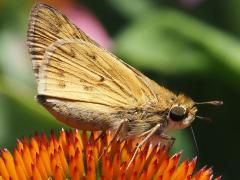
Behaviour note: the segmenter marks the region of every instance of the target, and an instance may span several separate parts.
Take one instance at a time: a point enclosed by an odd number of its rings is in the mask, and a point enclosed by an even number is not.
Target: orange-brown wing
[[[152,81],[147,78],[142,74],[130,66],[125,64],[110,53],[103,49],[89,42],[78,40],[59,40],[47,48],[44,57],[44,61],[39,70],[39,75],[38,94],[89,103],[106,105],[112,107],[127,108],[146,107],[148,103],[157,103],[156,93],[151,89]]]
[[[98,44],[87,36],[87,35],[73,24],[67,17],[62,14],[57,10],[47,5],[43,4],[36,4],[32,9],[30,16],[28,31],[27,38],[30,55],[32,60],[33,68],[37,81],[38,79],[38,72],[43,60],[43,56],[48,46],[60,39],[81,39],[79,40],[90,42],[98,46]]]

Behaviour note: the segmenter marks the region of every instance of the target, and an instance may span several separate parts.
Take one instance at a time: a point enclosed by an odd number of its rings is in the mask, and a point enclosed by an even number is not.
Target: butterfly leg
[[[150,129],[148,134],[136,147],[134,151],[134,153],[130,161],[129,162],[127,167],[126,170],[128,170],[128,169],[135,158],[138,152],[138,151],[145,142],[158,130],[161,126],[162,125],[158,124],[155,126],[151,129]]]
[[[161,134],[160,137],[162,140],[166,140],[168,142],[166,143],[167,145],[169,151],[173,146],[176,139],[175,138],[170,136],[166,134]]]
[[[107,151],[110,146],[117,138],[125,124],[128,123],[128,120],[123,120],[120,124],[117,130],[109,144],[108,144],[106,148],[104,148],[103,152],[100,154],[102,155],[100,155],[98,160],[100,160],[103,155],[103,154],[106,149]],[[105,136],[104,134],[103,136]]]

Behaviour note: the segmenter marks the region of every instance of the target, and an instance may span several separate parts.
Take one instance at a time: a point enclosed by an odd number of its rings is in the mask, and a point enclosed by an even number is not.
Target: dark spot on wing
[[[72,47],[68,49],[67,47],[61,47],[60,45],[59,50],[60,50],[64,53],[68,55],[73,58],[75,58],[76,55],[74,49]]]
[[[100,76],[99,82],[103,82],[105,79],[103,76]]]
[[[87,51],[86,55],[92,59],[90,60],[94,60],[95,61],[97,59],[95,54],[93,53],[88,53]]]
[[[66,85],[64,81],[62,80],[60,80],[58,85],[59,85],[60,88],[65,88]]]
[[[89,86],[83,85],[83,89],[87,91],[92,91],[93,89],[93,87]]]
[[[79,35],[74,32],[70,35],[74,38],[79,39],[80,38]]]
[[[74,50],[72,49],[74,48],[70,48],[70,52],[69,50],[68,55],[72,57],[73,58],[75,58],[76,55]]]
[[[60,30],[59,27],[58,27],[55,25],[51,25],[51,27],[50,27],[52,32],[55,34],[59,34]]]

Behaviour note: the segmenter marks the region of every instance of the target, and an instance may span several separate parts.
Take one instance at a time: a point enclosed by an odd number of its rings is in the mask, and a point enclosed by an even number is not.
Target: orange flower
[[[181,156],[181,152],[169,157],[167,150],[163,147],[159,145],[153,146],[146,144],[138,153],[135,159],[126,172],[127,164],[132,157],[136,142],[130,140],[119,143],[119,141],[112,143],[106,151],[107,144],[109,144],[112,137],[110,133],[103,137],[98,138],[99,134],[98,132],[92,132],[89,137],[85,131],[81,135],[78,130],[73,131],[71,130],[67,131],[61,130],[58,139],[52,132],[49,140],[45,134],[32,136],[29,141],[25,138],[21,141],[17,140],[17,148],[13,150],[13,155],[6,149],[1,150],[0,165],[0,179],[24,180],[27,179],[48,179],[50,178],[59,180],[64,179],[87,179],[91,180],[98,179],[117,179],[121,180],[126,179],[158,179],[169,180],[167,179],[186,180],[190,179],[197,180],[208,180],[212,179],[212,169],[204,167],[194,175],[192,175],[196,164],[196,158],[190,161],[185,160],[178,167],[178,163]],[[101,160],[98,159],[102,154]],[[216,180],[220,180],[219,176]]]

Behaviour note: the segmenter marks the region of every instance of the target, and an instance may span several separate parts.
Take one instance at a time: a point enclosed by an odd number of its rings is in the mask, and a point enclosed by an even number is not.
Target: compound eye
[[[178,122],[179,121],[183,121],[181,120],[185,119],[186,115],[187,115],[186,110],[184,107],[178,106],[173,107],[170,111],[169,116],[171,120]]]

